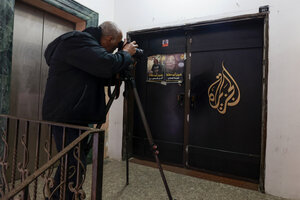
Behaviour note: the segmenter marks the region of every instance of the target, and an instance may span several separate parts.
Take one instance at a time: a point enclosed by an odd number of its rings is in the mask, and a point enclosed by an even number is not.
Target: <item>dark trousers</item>
[[[70,190],[70,187],[75,189],[77,181],[77,175],[78,157],[78,150],[75,146],[68,154],[67,166],[66,181],[65,185],[66,187],[66,192],[64,200],[70,200],[75,199],[75,193]],[[88,137],[81,142],[80,149],[80,155],[79,172],[80,172],[78,185],[80,186],[82,182],[82,176],[86,169],[86,161],[87,155],[90,149],[88,145]],[[52,134],[55,140],[57,150],[59,153],[62,149],[63,139],[63,127],[53,126],[52,129]],[[60,196],[60,191],[59,186],[61,183],[60,176],[61,178],[61,163],[57,169],[54,179],[54,187],[52,187],[52,191],[56,190],[51,198],[52,200],[58,200]],[[71,143],[80,135],[78,129],[66,128],[65,131],[65,146]],[[64,157],[64,164],[65,166],[65,155]]]

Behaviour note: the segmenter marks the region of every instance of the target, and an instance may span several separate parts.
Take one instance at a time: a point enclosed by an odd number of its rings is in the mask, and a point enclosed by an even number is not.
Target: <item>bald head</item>
[[[121,31],[115,23],[110,21],[105,21],[98,27],[100,27],[102,31],[102,35],[100,43],[107,51],[111,53],[118,47],[118,43],[122,40],[122,33]]]
[[[102,30],[102,35],[107,36],[113,36],[115,38],[119,36],[119,34],[122,34],[121,30],[118,27],[114,22],[108,21],[104,21],[106,22],[103,22],[100,26]]]

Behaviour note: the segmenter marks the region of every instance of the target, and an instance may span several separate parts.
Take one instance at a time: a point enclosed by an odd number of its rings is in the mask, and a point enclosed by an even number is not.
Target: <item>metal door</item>
[[[21,118],[34,119],[41,119],[41,112],[42,104],[48,71],[48,66],[47,66],[43,55],[46,47],[53,39],[62,34],[69,31],[74,30],[74,24],[22,3],[16,2],[15,7],[14,25],[13,46],[11,85],[10,114]],[[29,128],[29,135],[28,146],[29,156],[34,156],[27,159],[34,160],[36,146],[37,128],[37,124],[32,124]],[[40,144],[45,145],[45,141],[48,137],[47,133],[47,129],[43,130],[41,134]],[[18,148],[18,161],[22,162],[24,152],[22,148]],[[20,130],[25,129],[27,124],[20,122]],[[28,165],[28,169],[34,169],[34,162],[30,162]],[[40,163],[45,163],[47,157],[40,157]],[[13,147],[13,136],[9,140],[9,146]],[[19,142],[18,146],[22,146],[21,142]]]
[[[44,57],[44,51],[48,44],[56,37],[68,31],[74,30],[74,24],[65,20],[64,20],[22,3],[16,2],[15,7],[14,25],[13,46],[12,72],[11,81],[11,108],[10,113],[15,116],[32,119],[41,119],[41,106],[44,93],[48,70],[48,67],[45,62]]]
[[[172,32],[168,32],[138,36],[134,36],[130,39],[136,40],[139,45],[139,47],[145,50],[143,59],[138,64],[136,67],[136,77],[137,87],[150,127],[155,143],[159,146],[160,158],[163,162],[166,162],[182,165],[183,145],[183,102],[177,97],[181,97],[184,92],[184,88],[183,84],[173,83],[164,84],[158,83],[146,82],[147,66],[147,57],[150,56],[160,54],[164,54],[185,53],[185,43],[186,39],[183,31],[174,31]],[[134,112],[133,148],[133,154],[138,157],[151,158],[153,157],[149,147],[144,128],[141,122],[140,116],[136,106]],[[169,42],[169,47],[162,47],[162,41],[167,39]]]
[[[263,70],[262,66],[263,48],[263,19],[256,19],[254,20],[248,20],[203,26],[196,28],[191,33],[192,40],[191,49],[191,96],[190,129],[188,151],[188,163],[189,167],[258,180],[259,176],[261,148],[262,98],[262,74]]]
[[[18,117],[36,119],[38,118],[39,98],[40,65],[42,54],[41,48],[43,39],[43,12],[37,9],[28,6],[24,4],[20,4],[16,1],[15,7],[14,26],[13,43],[12,64],[11,87],[11,94],[10,113]]]

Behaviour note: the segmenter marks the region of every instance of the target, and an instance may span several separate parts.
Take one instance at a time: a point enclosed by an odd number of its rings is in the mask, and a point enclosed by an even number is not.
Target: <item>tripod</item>
[[[125,83],[125,87],[124,96],[126,99],[128,96],[128,90],[131,88],[133,92],[135,101],[137,105],[143,124],[146,131],[147,138],[151,147],[151,149],[155,158],[158,168],[166,190],[169,200],[173,200],[171,193],[169,188],[159,159],[158,156],[159,153],[157,145],[154,142],[152,136],[143,108],[137,91],[135,79],[129,70],[125,70],[122,74],[123,79]],[[119,87],[116,85],[114,90],[112,94],[109,94],[110,98],[106,106],[106,111],[105,109],[106,114],[107,114],[111,106],[114,99],[119,96]],[[127,143],[128,134],[126,131],[126,181],[126,185],[130,184],[129,183],[129,160],[128,156]],[[101,124],[97,124],[97,128],[101,128]]]

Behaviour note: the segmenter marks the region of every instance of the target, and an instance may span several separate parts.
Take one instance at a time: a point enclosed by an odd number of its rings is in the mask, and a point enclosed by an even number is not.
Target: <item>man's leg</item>
[[[78,153],[75,146],[68,154],[68,170],[66,180],[66,193],[65,200],[71,200],[73,199],[73,195],[74,193],[69,190],[69,183],[71,183],[71,185],[74,189],[76,187],[77,179],[77,167],[78,161],[74,156],[78,157]],[[63,127],[53,126],[52,131],[53,136],[55,140],[56,144],[57,151],[59,152],[62,150],[63,134]],[[84,169],[82,169],[82,165],[80,164],[79,163],[80,169],[80,173],[79,182],[79,186],[82,180],[82,174],[86,169],[86,161],[87,153],[84,149],[87,145],[87,139],[84,139],[81,143],[81,150],[80,161],[82,162]],[[79,130],[77,129],[66,128],[65,131],[65,146],[66,146],[75,140],[79,135]],[[61,169],[61,165],[58,166],[54,179],[55,183],[53,189],[52,187],[52,191],[59,186],[60,182]],[[53,195],[51,199],[59,199],[60,191],[58,187]]]

